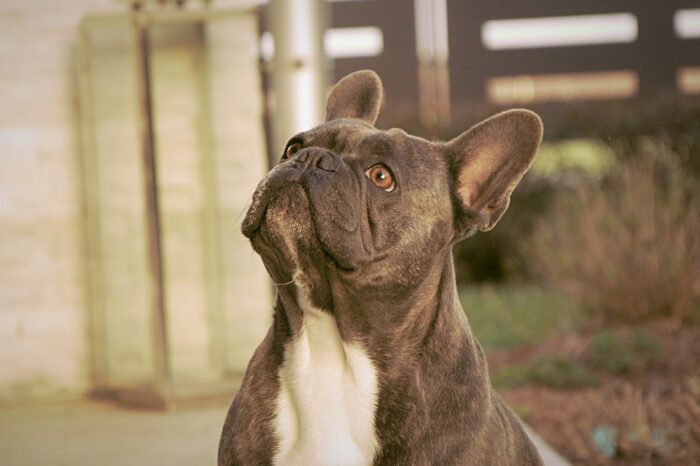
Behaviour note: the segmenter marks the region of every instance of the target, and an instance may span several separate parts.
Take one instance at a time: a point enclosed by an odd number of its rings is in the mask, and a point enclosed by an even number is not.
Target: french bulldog
[[[380,130],[374,127],[382,99],[382,83],[373,71],[356,71],[334,85],[328,97],[325,123],[290,138],[279,163],[259,183],[241,229],[262,259],[277,289],[272,326],[250,361],[241,386],[229,410],[220,440],[217,464],[222,465],[538,465],[542,461],[519,422],[492,387],[483,350],[474,336],[458,299],[452,255],[454,244],[478,231],[489,231],[506,211],[512,191],[529,168],[541,142],[543,128],[539,116],[527,110],[507,110],[480,123],[449,142],[431,142],[398,129]]]

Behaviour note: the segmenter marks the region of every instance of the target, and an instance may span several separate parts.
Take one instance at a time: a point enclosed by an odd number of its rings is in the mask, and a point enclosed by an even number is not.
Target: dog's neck
[[[412,411],[401,404],[415,405],[419,399],[428,400],[423,394],[438,393],[424,388],[439,384],[443,374],[462,373],[464,363],[473,366],[476,373],[483,373],[484,363],[457,299],[452,256],[449,251],[442,260],[438,260],[417,289],[392,303],[360,301],[359,297],[336,294],[333,302],[342,302],[345,307],[325,310],[314,307],[301,287],[279,289],[275,320],[275,343],[283,356],[278,375],[280,390],[277,398],[274,427],[280,446],[274,460],[274,464],[371,464],[381,442],[377,432],[392,432],[387,423]],[[404,394],[400,400],[386,401],[396,390]],[[485,378],[478,378],[476,383],[485,384]],[[475,387],[474,394],[485,392]]]
[[[405,365],[418,358],[427,352],[439,351],[447,358],[460,347],[459,342],[466,340],[476,345],[464,313],[459,302],[455,281],[455,275],[451,250],[447,250],[434,264],[419,287],[402,296],[392,296],[390,303],[386,298],[371,302],[361,296],[351,294],[342,289],[334,289],[334,303],[342,303],[342,307],[323,311],[334,317],[343,341],[358,343],[365,347],[379,365]],[[301,292],[296,286],[283,286],[278,288],[277,303],[275,310],[275,333],[277,341],[281,346],[301,331],[304,325],[304,310],[300,303]]]

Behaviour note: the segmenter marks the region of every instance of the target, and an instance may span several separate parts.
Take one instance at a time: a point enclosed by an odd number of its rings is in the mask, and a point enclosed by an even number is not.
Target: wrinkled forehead
[[[347,119],[349,120],[335,120],[325,123],[298,135],[304,142],[305,146],[316,146],[325,148],[332,151],[346,159],[351,159],[362,154],[374,153],[379,154],[388,154],[394,152],[403,144],[405,135],[401,130],[391,130],[385,131],[379,130],[360,121]]]

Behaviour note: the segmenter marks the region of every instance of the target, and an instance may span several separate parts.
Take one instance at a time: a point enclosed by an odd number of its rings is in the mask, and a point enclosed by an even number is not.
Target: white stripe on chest
[[[342,341],[334,318],[321,310],[313,308],[303,297],[301,304],[304,314],[302,330],[285,347],[284,364],[279,368],[280,390],[276,402],[275,428],[279,447],[272,462],[277,465],[341,465],[346,466],[371,464],[378,445],[374,427],[374,421],[377,399],[377,385],[375,368],[365,350],[356,344]]]

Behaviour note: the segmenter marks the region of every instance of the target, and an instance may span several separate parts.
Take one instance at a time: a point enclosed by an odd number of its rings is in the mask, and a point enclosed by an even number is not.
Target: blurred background
[[[288,136],[322,122],[328,86],[349,72],[370,67],[383,78],[386,97],[377,127],[399,127],[425,138],[450,139],[495,111],[524,106],[542,115],[546,138],[532,169],[515,192],[508,212],[492,233],[477,235],[455,248],[455,257],[462,304],[488,356],[494,385],[520,416],[573,465],[700,465],[700,2],[696,0],[545,0],[494,3],[486,0],[142,0],[0,0],[0,461],[4,464],[214,464],[220,426],[249,358],[271,322],[272,290],[263,267],[240,233],[239,225],[256,183],[280,155]]]

